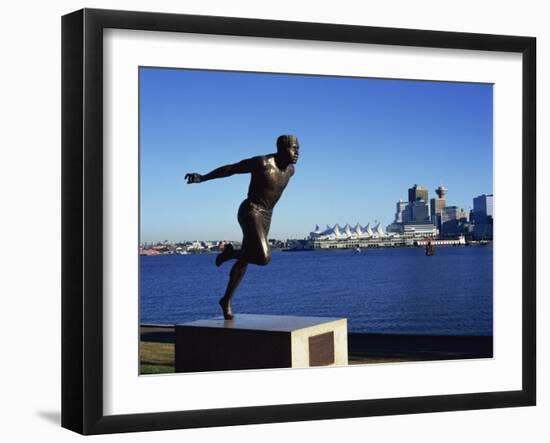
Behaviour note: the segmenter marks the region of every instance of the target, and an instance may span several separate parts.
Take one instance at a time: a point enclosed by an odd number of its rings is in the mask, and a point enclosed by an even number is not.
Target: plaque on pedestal
[[[196,372],[230,370],[282,368],[299,368],[321,366],[348,365],[347,319],[340,318],[283,316],[240,314],[230,321],[220,317],[176,325],[175,330],[176,339],[175,354],[176,372]]]

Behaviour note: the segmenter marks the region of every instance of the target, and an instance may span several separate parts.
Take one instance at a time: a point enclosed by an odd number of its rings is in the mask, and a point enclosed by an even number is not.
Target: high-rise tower
[[[418,201],[422,200],[427,203],[428,201],[428,190],[425,188],[416,184],[411,188],[409,188],[408,193],[408,201],[411,202]]]
[[[445,196],[448,190],[443,186],[440,185],[435,191],[438,197],[439,198],[433,198],[430,200],[431,218],[432,223],[441,231],[442,225],[442,214],[444,209],[446,205],[446,201]]]
[[[493,238],[493,194],[483,194],[473,199],[474,238],[484,240]]]
[[[448,190],[443,186],[440,185],[435,191],[438,196],[439,199],[444,199],[446,194]]]

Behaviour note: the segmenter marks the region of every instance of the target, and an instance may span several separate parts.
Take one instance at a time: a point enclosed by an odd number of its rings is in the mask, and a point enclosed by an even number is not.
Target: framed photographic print
[[[535,294],[535,58],[535,38],[234,18],[84,9],[62,17],[63,290],[62,295],[62,426],[84,434],[92,434],[534,405],[536,397]]]

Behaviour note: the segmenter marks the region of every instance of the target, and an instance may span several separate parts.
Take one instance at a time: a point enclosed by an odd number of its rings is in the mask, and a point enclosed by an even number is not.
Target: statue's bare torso
[[[280,198],[290,179],[294,173],[294,165],[290,164],[283,168],[279,167],[276,162],[275,153],[270,155],[260,156],[250,159],[251,165],[251,179],[248,191],[248,198],[251,202],[261,206],[267,210],[272,210]]]

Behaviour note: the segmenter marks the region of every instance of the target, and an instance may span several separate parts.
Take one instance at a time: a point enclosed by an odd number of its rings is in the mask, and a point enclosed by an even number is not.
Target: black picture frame
[[[84,9],[63,16],[62,21],[62,426],[83,434],[96,434],[343,418],[536,405],[536,122],[536,38],[526,37],[402,29],[205,16]],[[515,391],[491,392],[298,404],[290,404],[106,416],[103,412],[102,268],[103,264],[103,150],[102,146],[103,128],[103,30],[108,28],[310,40],[509,52],[522,54],[522,159],[523,182],[522,197],[522,389]]]

